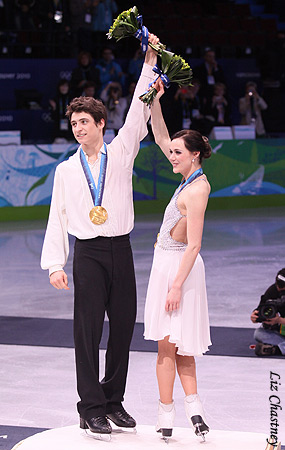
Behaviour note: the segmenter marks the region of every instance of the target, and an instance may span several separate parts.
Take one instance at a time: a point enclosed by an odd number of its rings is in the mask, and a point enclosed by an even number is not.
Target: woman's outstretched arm
[[[160,78],[154,83],[153,87],[155,87],[158,92],[151,106],[151,124],[156,144],[159,146],[168,159],[170,155],[169,151],[170,147],[170,142],[171,142],[167,128],[163,117],[160,103],[160,99],[164,92],[164,88],[163,83]]]

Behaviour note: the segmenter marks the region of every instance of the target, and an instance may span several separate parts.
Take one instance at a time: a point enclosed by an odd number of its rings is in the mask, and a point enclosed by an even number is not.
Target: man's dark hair
[[[285,289],[285,268],[283,268],[277,273],[276,278],[276,285],[277,285],[279,289]]]
[[[96,125],[100,123],[102,118],[106,122],[103,130],[103,136],[105,133],[107,121],[107,112],[105,107],[102,101],[91,97],[87,97],[81,96],[73,99],[67,107],[66,115],[71,122],[71,117],[74,112],[78,113],[83,112],[87,113],[92,116],[96,124]]]

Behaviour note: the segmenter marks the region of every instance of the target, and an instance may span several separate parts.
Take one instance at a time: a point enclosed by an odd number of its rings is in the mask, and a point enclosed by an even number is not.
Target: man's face
[[[105,123],[103,118],[100,123],[96,124],[92,116],[85,112],[74,112],[71,117],[71,124],[73,133],[75,138],[80,144],[88,146],[92,145],[96,145],[102,138],[103,134],[103,130]]]
[[[276,283],[276,287],[279,292],[283,295],[285,295],[285,287],[279,287]]]
[[[108,62],[112,61],[113,57],[113,53],[112,50],[108,49],[106,49],[104,50],[102,55],[104,60],[107,62]]]
[[[80,64],[85,67],[89,65],[90,62],[89,57],[88,55],[84,53],[84,55],[83,53],[80,59]]]
[[[215,64],[216,60],[215,62],[215,52],[213,51],[208,51],[205,55],[205,60],[208,64],[212,65],[210,64]]]

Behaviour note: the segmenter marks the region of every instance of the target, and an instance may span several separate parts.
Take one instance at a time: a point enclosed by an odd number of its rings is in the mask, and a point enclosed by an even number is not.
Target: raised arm
[[[145,58],[145,62],[143,66],[141,75],[138,81],[124,125],[119,131],[118,136],[115,137],[111,144],[115,144],[117,139],[121,141],[121,145],[124,150],[124,153],[121,158],[122,165],[131,166],[140,148],[140,141],[144,139],[148,132],[147,125],[150,115],[150,110],[148,106],[139,99],[139,96],[143,94],[147,91],[149,84],[154,83],[155,75],[152,69],[157,60],[157,54],[149,46]],[[150,34],[149,37],[149,41],[156,46],[159,40],[157,36]]]
[[[159,79],[155,82],[154,86],[158,92],[151,106],[151,124],[156,144],[159,146],[168,159],[170,155],[169,151],[171,140],[163,117],[160,103],[160,99],[164,92],[163,82]]]

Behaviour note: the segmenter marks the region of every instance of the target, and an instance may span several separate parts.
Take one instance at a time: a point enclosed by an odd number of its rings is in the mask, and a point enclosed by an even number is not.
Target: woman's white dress
[[[204,265],[201,255],[198,255],[190,272],[182,287],[182,297],[178,310],[167,312],[165,308],[166,298],[174,280],[187,245],[172,239],[170,232],[182,217],[177,205],[178,194],[174,194],[166,209],[155,249],[147,293],[145,309],[145,328],[144,335],[145,339],[158,341],[169,335],[169,341],[177,346],[177,354],[185,356],[198,356],[206,352],[211,344]],[[186,188],[192,185],[193,181]]]

